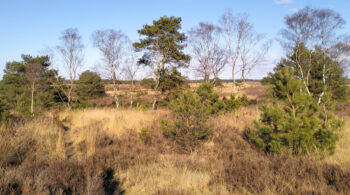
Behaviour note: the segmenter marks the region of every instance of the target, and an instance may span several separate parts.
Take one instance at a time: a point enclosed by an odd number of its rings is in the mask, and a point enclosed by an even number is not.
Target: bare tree
[[[258,64],[262,62],[270,47],[270,42],[263,43],[265,36],[262,34],[254,32],[253,26],[248,20],[248,14],[239,14],[234,16],[230,10],[226,10],[220,19],[220,23],[223,29],[225,39],[226,47],[227,54],[232,68],[232,78],[233,82],[232,93],[235,93],[235,98],[239,95],[241,88],[252,69]],[[236,89],[236,81],[235,74],[240,73],[241,78],[241,82],[238,86],[238,89]]]
[[[262,44],[263,40],[265,36],[262,34],[255,33],[252,27],[248,22],[245,28],[241,42],[240,54],[239,56],[241,65],[240,70],[241,77],[241,81],[236,92],[235,97],[239,97],[238,96],[242,87],[245,83],[247,77],[250,73],[258,64],[263,62],[266,55],[271,45],[271,44],[270,40]]]
[[[125,61],[123,71],[125,74],[127,80],[131,82],[130,85],[130,105],[131,109],[133,105],[133,98],[134,86],[134,82],[136,75],[139,70],[140,66],[139,66],[137,61],[138,57],[136,55],[132,46],[133,45],[129,45],[129,46],[127,49],[127,57]]]
[[[263,43],[265,36],[262,34],[256,33],[253,28],[253,25],[247,20],[248,16],[247,14],[239,14],[234,16],[230,10],[226,10],[220,19],[220,23],[223,29],[225,39],[227,55],[232,68],[232,78],[233,82],[232,93],[235,93],[236,98],[239,94],[241,88],[252,69],[258,64],[262,62],[270,47],[270,42]],[[236,89],[236,73],[240,73],[241,78],[241,82],[238,86],[238,89]]]
[[[34,60],[32,60],[26,64],[26,77],[27,77],[31,84],[31,113],[33,116],[34,112],[34,95],[35,91],[36,83],[40,78],[41,70],[42,72],[42,67],[40,63]]]
[[[201,22],[197,27],[190,29],[189,34],[189,39],[190,47],[192,51],[195,61],[195,65],[194,69],[199,75],[203,77],[205,82],[209,82],[211,74],[215,77],[222,71],[226,63],[226,56],[224,51],[220,43],[221,28],[212,24],[205,23]]]
[[[218,49],[215,55],[216,55],[215,60],[213,64],[212,73],[214,81],[217,79],[219,79],[219,75],[223,72],[227,63],[227,56],[225,50],[221,48],[222,49]]]
[[[119,108],[119,103],[117,91],[118,90],[117,85],[117,71],[121,63],[124,46],[127,42],[127,36],[120,31],[116,31],[112,29],[107,30],[98,30],[93,33],[92,37],[94,46],[99,49],[103,57],[103,61],[106,63],[105,66],[109,73],[108,76],[112,80],[113,84],[113,91],[116,107]]]
[[[343,69],[347,72],[350,66],[350,36],[341,36],[340,40],[330,48],[329,49],[329,56],[341,65]]]
[[[67,90],[63,90],[68,99],[67,103],[67,107],[69,111],[71,109],[72,93],[74,85],[74,80],[75,82],[78,72],[78,70],[82,65],[84,57],[83,51],[84,47],[81,36],[78,34],[78,30],[74,28],[70,28],[68,29],[67,29],[62,32],[62,36],[60,37],[61,43],[61,45],[56,47],[64,62],[66,71],[67,71],[69,78],[69,85]]]
[[[236,68],[238,63],[239,63],[239,59],[241,47],[241,42],[244,34],[244,27],[246,26],[245,19],[248,16],[241,14],[242,15],[233,16],[231,10],[226,10],[223,14],[220,19],[220,23],[223,29],[226,45],[226,50],[228,54],[228,62],[231,64],[232,68],[232,80],[233,82],[232,93],[235,93],[236,89],[236,81],[235,76],[237,72]]]

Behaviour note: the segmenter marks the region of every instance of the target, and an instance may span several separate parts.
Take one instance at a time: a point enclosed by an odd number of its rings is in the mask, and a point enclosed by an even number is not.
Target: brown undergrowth
[[[213,132],[208,141],[201,144],[192,152],[186,152],[173,142],[164,137],[159,126],[159,119],[171,117],[167,110],[155,111],[146,111],[103,109],[93,109],[57,114],[48,114],[33,119],[20,121],[11,126],[1,128],[0,144],[0,194],[350,194],[350,167],[346,156],[340,156],[349,153],[350,148],[339,148],[339,154],[323,159],[312,157],[294,157],[283,155],[273,156],[259,152],[245,140],[244,133],[247,128],[253,128],[252,122],[259,114],[254,106],[239,110],[235,113],[229,113],[212,118]],[[343,133],[338,146],[347,146],[346,140],[350,139],[348,134]],[[344,132],[350,129],[346,123]]]

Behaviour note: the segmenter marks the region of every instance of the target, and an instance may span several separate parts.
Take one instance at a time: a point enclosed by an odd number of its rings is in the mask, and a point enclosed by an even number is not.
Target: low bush
[[[248,106],[250,103],[249,99],[248,98],[245,94],[241,96],[237,97],[235,97],[235,94],[231,94],[230,98],[228,99],[224,97],[223,100],[225,105],[225,109],[230,112],[230,111],[234,111],[239,109],[239,108],[243,106],[244,107]]]
[[[6,123],[9,117],[9,112],[7,108],[6,108],[4,104],[3,105],[0,99],[0,126],[2,123]]]
[[[203,83],[197,88],[196,92],[199,97],[202,104],[207,104],[209,109],[210,109],[210,114],[214,115],[217,114],[225,109],[225,105],[223,101],[219,99],[219,95],[218,94],[214,92],[212,83]]]
[[[79,79],[77,82],[77,87],[75,90],[80,99],[84,100],[89,99],[91,99],[93,97],[99,97],[105,95],[105,92],[104,85],[101,78],[100,77],[97,73],[86,70],[88,71],[84,71],[79,77]]]
[[[199,97],[188,91],[179,94],[178,97],[170,102],[170,107],[174,116],[175,117],[173,121],[163,120],[161,122],[161,127],[165,136],[175,141],[182,146],[191,150],[201,141],[206,140],[209,136],[211,132],[210,126],[207,122],[210,116],[211,112],[211,107],[206,103],[202,101]]]

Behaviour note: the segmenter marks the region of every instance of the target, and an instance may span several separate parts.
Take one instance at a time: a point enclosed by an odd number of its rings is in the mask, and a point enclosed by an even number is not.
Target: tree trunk
[[[67,97],[68,99],[67,106],[67,110],[70,111],[71,109],[71,94],[73,86],[73,81],[71,80],[70,86]]]
[[[296,53],[296,61],[301,77],[303,84],[309,96],[311,95],[310,90],[309,92],[308,82],[305,81],[305,75],[303,70],[300,64],[299,57],[299,50],[300,44],[297,44],[297,50],[295,51]],[[311,59],[309,56],[309,63],[311,63]],[[306,75],[307,77],[309,76],[307,75]]]
[[[235,93],[235,98],[233,99],[236,99],[239,95],[242,85],[244,85],[245,81],[245,70],[243,67],[241,75],[241,82],[238,86],[238,89],[236,95]]]
[[[156,108],[157,101],[158,97],[158,92],[160,83],[160,79],[161,75],[159,75],[157,79],[157,82],[154,90],[155,90],[154,100],[152,106],[152,110],[155,110]]]
[[[326,68],[325,59],[326,55],[324,50],[323,53],[323,63],[322,76],[323,86],[324,84],[323,88],[323,92],[320,95],[318,100],[318,104],[320,104],[323,96],[324,96],[324,95],[326,91],[327,86],[326,85]]]
[[[133,95],[131,93],[130,102],[130,108],[134,107],[133,106]]]
[[[119,101],[117,93],[117,89],[115,76],[114,76],[113,81],[113,85],[114,95],[115,103],[117,110],[119,107]]]
[[[157,98],[155,96],[155,98],[152,105],[152,110],[155,110],[156,108]]]
[[[32,84],[31,95],[31,114],[34,115],[34,95],[35,87],[35,83],[33,80]]]
[[[233,85],[232,90],[232,94],[234,94],[236,90],[236,86],[235,73],[235,69],[233,65],[232,70],[232,75]]]
[[[235,98],[236,100],[239,95],[241,89],[241,85],[243,85],[243,80],[242,83],[241,82],[238,86],[237,92],[234,96],[234,100]]]
[[[119,108],[119,101],[117,93],[117,89],[115,85],[115,83],[113,89],[114,87],[114,96],[116,108]]]
[[[131,83],[130,97],[131,95],[130,100],[130,108],[134,107],[133,106],[133,93],[132,95],[133,91],[133,84],[134,86],[133,81],[133,77]]]
[[[207,82],[209,82],[209,74],[206,73],[204,77],[204,81]]]

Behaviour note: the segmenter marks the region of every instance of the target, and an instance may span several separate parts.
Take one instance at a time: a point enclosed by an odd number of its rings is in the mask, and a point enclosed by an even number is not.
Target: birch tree
[[[322,53],[323,66],[322,67],[322,79],[324,88],[322,93],[318,96],[318,103],[320,104],[323,97],[327,90],[327,66],[325,62],[328,55],[338,62],[340,58],[346,51],[347,45],[345,39],[338,35],[340,29],[344,26],[345,22],[339,14],[329,9],[315,9],[308,7],[306,7],[293,14],[286,16],[285,19],[286,28],[281,31],[282,39],[282,45],[286,48],[289,55],[293,54],[297,65],[297,70],[303,83],[305,89],[310,97],[312,95],[309,86],[310,71],[313,65],[313,61],[312,57],[317,49],[321,49]],[[302,48],[304,47],[312,52],[308,52],[308,58],[306,61]]]
[[[240,68],[241,81],[236,92],[235,97],[238,97],[241,89],[244,84],[245,84],[247,77],[256,66],[264,61],[266,55],[269,49],[270,49],[271,43],[270,41],[264,42],[263,41],[265,37],[265,35],[257,33],[253,30],[253,26],[249,23],[248,22],[244,24],[243,30],[243,34],[241,42],[240,51],[239,57],[241,65]]]
[[[223,48],[220,42],[221,30],[218,26],[212,24],[206,23],[201,22],[197,27],[190,29],[189,34],[189,41],[191,50],[193,54],[194,62],[192,62],[195,70],[198,75],[202,76],[205,82],[209,82],[211,75],[216,79],[219,75],[223,69],[226,63],[226,56]]]
[[[62,44],[56,47],[58,52],[62,58],[64,64],[64,68],[68,74],[69,81],[68,88],[69,89],[63,90],[65,94],[67,97],[67,107],[68,111],[71,109],[72,93],[74,86],[74,82],[77,78],[78,70],[82,65],[84,57],[83,51],[84,47],[81,36],[79,34],[77,29],[75,28],[70,28],[63,31],[61,37],[60,36],[61,43]]]
[[[26,71],[25,69],[27,79],[30,81],[31,85],[31,104],[30,111],[33,116],[34,114],[34,95],[37,83],[40,78],[40,77],[42,70],[42,65],[37,61],[31,59],[26,65]]]
[[[233,85],[232,89],[232,93],[237,97],[247,77],[254,67],[258,64],[262,62],[270,47],[270,42],[263,42],[265,35],[255,32],[252,24],[248,20],[248,14],[241,14],[233,15],[232,10],[228,10],[224,12],[219,21],[224,33],[227,54],[228,56],[228,61],[232,68],[231,72]],[[236,73],[239,73],[241,78],[241,83],[239,84],[237,90],[236,77]]]
[[[116,108],[119,108],[119,104],[117,82],[117,72],[120,65],[122,61],[122,56],[128,39],[127,36],[120,31],[116,31],[112,29],[106,30],[98,30],[93,33],[92,37],[94,46],[99,49],[102,55],[105,64],[104,68],[108,71],[108,77],[112,80],[113,86],[113,94],[115,102]]]
[[[319,10],[314,10],[313,19],[316,20],[317,28],[318,30],[317,37],[319,40],[319,44],[323,54],[322,78],[323,82],[324,89],[322,93],[321,93],[319,97],[318,102],[320,104],[322,100],[322,98],[327,91],[327,84],[326,71],[327,73],[326,59],[330,49],[335,43],[336,45],[337,39],[340,37],[337,37],[337,30],[338,30],[343,27],[345,23],[344,19],[337,13],[335,11],[328,9],[317,9]]]
[[[235,93],[236,89],[236,78],[235,76],[237,72],[238,74],[237,67],[238,62],[239,64],[239,59],[241,47],[241,42],[243,35],[245,23],[244,18],[247,16],[243,15],[239,15],[235,16],[233,15],[231,10],[226,10],[223,14],[220,19],[220,23],[223,29],[223,34],[225,39],[226,45],[226,50],[228,54],[228,62],[231,66],[232,67],[231,72],[233,85],[232,89],[232,93]]]
[[[132,109],[133,103],[134,84],[134,83],[136,75],[138,72],[140,68],[137,63],[137,57],[135,52],[134,51],[133,46],[132,48],[131,46],[127,48],[127,57],[125,61],[123,71],[127,80],[130,81],[130,106]]]

